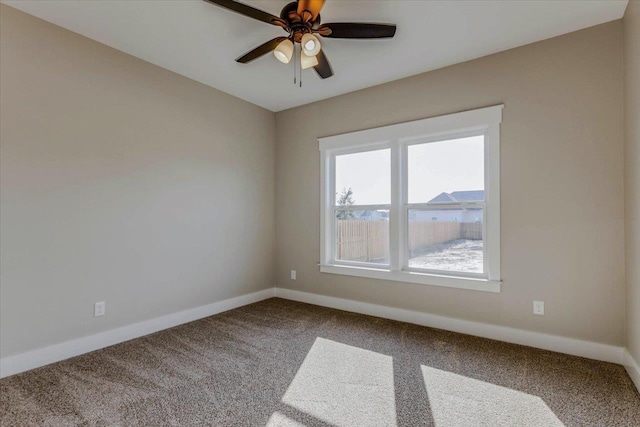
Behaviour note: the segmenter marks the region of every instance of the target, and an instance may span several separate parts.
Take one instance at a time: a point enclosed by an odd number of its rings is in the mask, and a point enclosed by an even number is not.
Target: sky
[[[409,203],[425,203],[443,192],[450,193],[454,191],[484,190],[484,136],[466,138],[412,145],[408,146],[408,189]],[[390,204],[390,149],[385,149],[339,156],[336,157],[336,193],[340,194],[344,188],[351,188],[353,192],[353,199],[357,205],[381,204]]]

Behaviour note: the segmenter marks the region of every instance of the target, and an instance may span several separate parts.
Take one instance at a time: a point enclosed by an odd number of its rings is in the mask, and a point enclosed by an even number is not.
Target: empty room
[[[640,426],[640,0],[0,0],[0,427],[53,426],[478,427]]]

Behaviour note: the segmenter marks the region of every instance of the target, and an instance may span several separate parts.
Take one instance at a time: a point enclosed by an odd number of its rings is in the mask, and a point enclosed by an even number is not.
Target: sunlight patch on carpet
[[[436,427],[481,426],[499,427],[504,426],[536,427],[540,426],[557,427],[565,426],[556,416],[540,397],[449,372],[421,365],[422,370],[434,421]]]
[[[285,415],[279,412],[274,412],[267,422],[266,427],[306,427],[305,425],[296,421],[291,419]]]
[[[337,427],[356,426],[377,426],[396,427],[397,423],[396,419],[393,368],[393,359],[389,356],[321,338],[317,338],[285,394],[282,402],[304,413]]]

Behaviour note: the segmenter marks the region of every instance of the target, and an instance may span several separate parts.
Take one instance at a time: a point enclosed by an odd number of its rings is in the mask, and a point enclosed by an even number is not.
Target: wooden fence
[[[339,260],[363,262],[378,262],[385,261],[389,254],[389,221],[372,221],[347,219],[337,221],[337,251],[336,256]],[[435,221],[409,222],[409,249],[410,253],[418,252],[431,246],[459,239],[482,240],[482,223],[478,222],[468,223]]]
[[[337,220],[337,259],[362,262],[378,262],[387,258],[389,253],[389,221],[348,220]]]
[[[481,222],[464,222],[460,223],[461,229],[461,237],[459,237],[463,239],[474,240],[483,240],[483,228]]]

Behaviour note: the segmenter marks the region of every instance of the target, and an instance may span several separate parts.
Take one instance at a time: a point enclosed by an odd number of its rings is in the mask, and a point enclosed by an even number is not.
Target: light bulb
[[[285,39],[275,48],[273,52],[275,57],[281,62],[285,63],[285,64],[289,63],[292,57],[294,48],[293,44],[290,39]]]
[[[306,69],[317,66],[319,62],[316,56],[309,56],[302,52],[301,59],[301,63],[302,69]]]
[[[314,56],[318,54],[321,48],[321,45],[317,37],[309,33],[307,33],[302,36],[301,40],[301,44],[303,52],[308,56]]]

